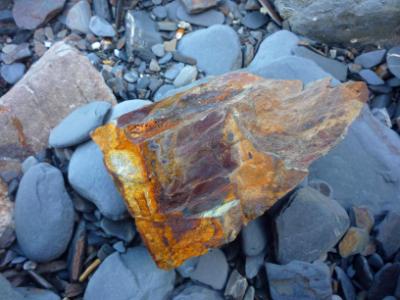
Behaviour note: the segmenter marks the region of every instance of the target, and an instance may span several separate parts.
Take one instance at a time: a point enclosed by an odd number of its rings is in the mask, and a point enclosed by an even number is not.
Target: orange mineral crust
[[[209,248],[218,247],[234,239],[244,224],[261,215],[279,199],[295,187],[307,174],[309,165],[315,160],[325,154],[342,139],[348,127],[359,114],[369,94],[364,83],[349,82],[332,88],[328,79],[316,82],[303,89],[300,81],[268,80],[245,72],[237,72],[216,77],[208,82],[136,111],[121,116],[117,121],[99,128],[91,135],[103,151],[105,163],[136,221],[137,228],[159,267],[167,269],[179,266],[188,258],[206,253]]]

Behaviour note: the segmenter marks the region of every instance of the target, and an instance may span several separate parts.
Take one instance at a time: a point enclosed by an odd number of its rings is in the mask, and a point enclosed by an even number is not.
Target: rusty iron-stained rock
[[[137,228],[159,267],[167,269],[179,266],[186,259],[206,253],[209,248],[217,247],[234,239],[243,225],[262,214],[280,198],[295,187],[308,173],[307,167],[316,159],[325,154],[342,139],[348,126],[358,115],[367,97],[367,89],[364,83],[351,82],[332,88],[328,79],[316,82],[303,90],[300,81],[267,80],[248,73],[230,73],[215,78],[208,82],[154,104],[121,116],[117,121],[99,128],[91,135],[103,152],[106,165],[119,188],[131,213],[135,218]]]

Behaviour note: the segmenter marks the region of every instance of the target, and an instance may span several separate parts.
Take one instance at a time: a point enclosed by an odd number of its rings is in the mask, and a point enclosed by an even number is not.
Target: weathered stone
[[[344,236],[339,245],[339,252],[341,256],[345,258],[349,256],[362,253],[368,245],[369,241],[369,237],[368,232],[364,229],[355,227],[351,227]]]
[[[397,282],[400,276],[400,263],[387,263],[380,271],[375,274],[373,283],[371,287],[368,292],[368,300],[378,300],[382,299],[386,296],[390,296],[394,294],[396,289]]]
[[[286,265],[278,265],[270,263],[266,263],[266,269],[269,285],[270,294],[272,300],[312,299],[319,300],[328,300],[332,295],[330,272],[328,266],[320,262],[308,263],[297,261],[293,261]]]
[[[400,7],[397,0],[393,0],[382,2],[367,0],[360,0],[356,2],[344,0],[333,1],[323,0],[306,0],[302,1],[294,0],[276,0],[274,3],[281,16],[288,21],[293,31],[313,39],[332,44],[343,44],[348,46],[374,44],[379,45],[395,45],[399,43],[400,39],[398,32],[400,25]]]
[[[16,23],[20,28],[25,29],[31,30],[35,29],[53,17],[59,12],[61,11],[66,1],[67,0],[55,0],[51,1],[45,0],[15,0],[13,8],[13,16]]]
[[[115,98],[101,76],[85,56],[79,54],[77,50],[61,41],[50,48],[42,58],[32,66],[26,75],[6,94],[0,100],[0,173],[3,169],[2,163],[13,161],[19,162],[33,153],[40,151],[46,147],[50,130],[75,108],[87,103],[92,99],[101,99],[115,104]]]
[[[215,6],[218,4],[219,0],[182,0],[183,3],[188,13],[198,13],[203,11],[207,9]]]
[[[400,140],[397,133],[383,125],[372,115],[369,109],[365,107],[359,117],[350,127],[347,135],[342,142],[325,156],[316,161],[310,168],[310,180],[320,179],[328,182],[333,189],[335,198],[344,208],[349,209],[353,206],[366,206],[375,215],[388,211],[400,211],[400,187],[399,183],[400,177]]]
[[[231,273],[224,292],[225,297],[236,299],[243,299],[245,293],[248,285],[246,278],[241,275],[235,268]]]
[[[106,165],[116,181],[131,213],[136,219],[137,228],[157,263],[162,268],[178,267],[186,258],[203,254],[210,248],[219,246],[234,239],[244,224],[260,215],[306,177],[309,164],[339,142],[350,123],[357,117],[368,94],[363,83],[348,83],[333,88],[326,79],[310,85],[303,92],[301,82],[265,80],[249,73],[231,73],[216,78],[159,102],[122,116],[117,121],[99,128],[91,135],[103,151]]]
[[[15,239],[14,226],[15,228],[13,215],[14,207],[13,203],[9,200],[7,186],[0,177],[0,249],[8,247]]]
[[[345,233],[348,228],[350,223],[349,218],[345,210],[334,200],[326,197],[317,191],[309,187],[298,189],[289,200],[289,201],[275,221],[276,225],[276,251],[277,261],[281,263],[288,263],[293,260],[297,260],[311,262],[320,258],[333,248]]]

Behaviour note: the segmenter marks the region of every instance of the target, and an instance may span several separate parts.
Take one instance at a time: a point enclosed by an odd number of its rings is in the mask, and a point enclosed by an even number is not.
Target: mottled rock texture
[[[43,150],[47,145],[50,130],[74,109],[95,99],[101,99],[115,104],[115,98],[98,71],[94,68],[86,57],[82,55],[74,48],[63,42],[59,42],[49,49],[43,57],[31,67],[28,73],[6,94],[0,98],[0,173],[4,171],[3,166],[14,160],[17,163],[33,153]]]
[[[162,268],[178,267],[186,258],[203,254],[210,248],[217,247],[234,239],[243,225],[260,215],[300,182],[307,174],[309,164],[326,153],[341,140],[351,122],[357,117],[367,98],[367,89],[363,83],[350,82],[334,88],[329,86],[329,80],[317,81],[303,90],[301,81],[267,80],[248,73],[228,73],[142,109],[121,116],[118,120],[97,129],[92,136],[104,153],[105,162],[136,221],[137,228],[158,265]]]

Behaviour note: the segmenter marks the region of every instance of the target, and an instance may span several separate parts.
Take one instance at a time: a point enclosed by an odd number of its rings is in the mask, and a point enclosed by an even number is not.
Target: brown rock
[[[369,236],[368,232],[364,229],[355,227],[350,227],[349,229],[339,244],[339,252],[341,256],[345,258],[353,255],[362,253],[366,249],[369,244]]]
[[[365,230],[369,233],[374,225],[375,222],[374,217],[371,211],[366,207],[352,207],[351,214],[354,223],[357,227],[365,229]]]
[[[219,2],[219,0],[182,0],[183,3],[188,13],[199,13],[212,7],[216,6]]]
[[[0,178],[0,249],[5,248],[11,245],[15,238],[14,229],[14,220],[13,215],[14,205],[10,200],[8,196],[8,191],[7,186]]]
[[[229,73],[159,102],[122,116],[116,122],[98,128],[92,136],[104,153],[106,165],[118,186],[136,223],[138,230],[160,268],[172,268],[180,265],[185,259],[206,253],[209,248],[217,247],[234,239],[243,225],[262,214],[280,198],[295,187],[308,173],[307,167],[316,159],[325,154],[340,141],[350,123],[357,117],[367,98],[366,84],[351,82],[332,88],[327,80],[318,81],[303,91],[301,81],[266,80],[248,73]]]
[[[99,99],[115,103],[115,99],[112,93],[105,83],[102,77],[85,56],[81,55],[76,49],[60,41],[49,49],[43,57],[33,65],[24,77],[6,94],[0,100],[0,175],[4,170],[2,166],[12,161],[17,164],[29,155],[41,150],[47,146],[49,131],[67,115],[77,107],[87,103],[94,99]]]
[[[35,29],[52,18],[60,12],[64,6],[66,0],[54,0],[50,1],[46,0],[15,0],[13,8],[13,16],[16,23],[20,28],[30,30]]]

